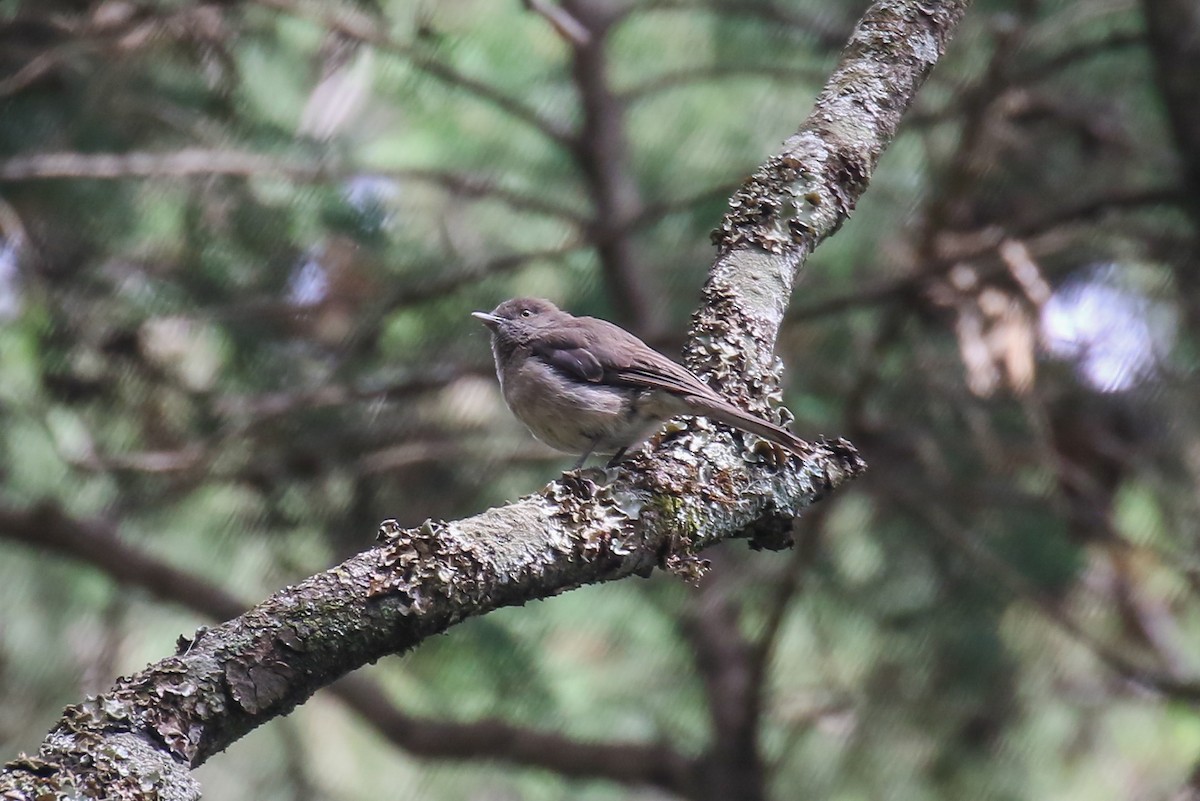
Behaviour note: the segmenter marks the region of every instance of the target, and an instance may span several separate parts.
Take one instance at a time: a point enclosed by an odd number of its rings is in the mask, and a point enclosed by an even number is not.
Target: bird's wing
[[[811,452],[810,446],[791,432],[732,405],[704,382],[681,365],[651,349],[630,333],[610,323],[590,318],[581,318],[590,322],[582,326],[559,322],[553,331],[545,332],[532,347],[534,353],[571,378],[610,385],[660,390],[681,398],[691,412],[708,416],[716,420],[775,442],[794,453],[803,456]]]
[[[610,381],[622,384],[657,389],[683,396],[711,397],[715,395],[714,391],[692,374],[673,362],[663,357],[662,362],[656,362],[651,365],[637,365],[611,371],[608,375]]]
[[[550,331],[542,332],[531,344],[532,353],[569,377],[576,380],[597,383],[604,378],[605,368],[590,346],[589,338],[584,330],[568,324],[560,324]]]
[[[652,349],[632,334],[613,324],[594,318],[581,318],[589,321],[585,327],[561,323],[552,331],[544,332],[532,346],[533,353],[571,378],[592,383],[605,383],[662,390],[676,395],[721,400],[710,387],[681,365]]]
[[[533,353],[554,367],[575,379],[595,383],[599,382],[604,378],[605,370],[593,353],[586,348],[568,343],[538,342],[533,348]]]
[[[589,349],[603,368],[606,382],[656,389],[683,396],[694,396],[719,399],[714,390],[683,366],[652,349],[632,334],[605,321],[597,321],[605,324],[605,336],[592,337]]]

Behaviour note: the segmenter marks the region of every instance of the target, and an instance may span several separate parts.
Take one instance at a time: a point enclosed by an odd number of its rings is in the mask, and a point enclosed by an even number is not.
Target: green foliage
[[[854,8],[811,2],[748,3],[739,13],[640,5],[608,32],[606,86],[622,106],[623,158],[598,169],[629,175],[639,214],[617,226],[646,285],[646,319],[616,290],[598,231],[585,108],[565,40],[521,3],[146,3],[0,0],[0,168],[41,153],[75,155],[61,174],[0,181],[0,245],[20,253],[15,280],[0,267],[0,504],[19,511],[44,506],[115,525],[124,541],[250,602],[369,546],[379,520],[453,519],[534,491],[571,462],[538,446],[505,410],[492,377],[486,332],[466,315],[515,294],[547,295],[574,311],[617,319],[676,353],[713,253],[708,238],[733,187],[798,126],[837,56],[825,41],[848,32]],[[726,636],[751,643],[769,629],[781,587],[796,581],[766,669],[758,741],[773,799],[1167,798],[1182,785],[1200,744],[1195,714],[1119,677],[1096,656],[1101,642],[1152,672],[1191,677],[1200,661],[1193,503],[1200,439],[1193,378],[1194,219],[1181,203],[1129,200],[1147,188],[1178,187],[1171,136],[1136,10],[1085,2],[979,3],[883,160],[853,218],[810,259],[779,342],[787,401],[801,435],[849,435],[873,466],[869,477],[811,512],[819,543],[809,561],[726,548],[704,593],[664,576],[594,587],[465,623],[413,652],[368,669],[405,713],[466,723],[488,717],[586,742],[664,743],[702,761],[714,740],[703,662],[685,629],[714,597],[735,609]],[[32,751],[60,708],[163,655],[203,617],[121,586],[63,554],[0,540],[0,751]],[[473,759],[439,763],[408,757],[330,698],[320,697],[205,765],[200,775],[211,798],[651,799],[654,792]],[[1077,365],[1038,348],[1040,301],[1003,243],[1023,244],[1037,277],[1053,288],[1090,276],[1134,297],[1159,343],[1153,378],[1123,392],[1101,393]],[[1006,315],[986,336],[970,334],[997,296]],[[336,27],[341,13],[369,21],[369,44]],[[41,57],[47,71],[17,82],[20,71]],[[100,154],[129,156],[95,173]]]

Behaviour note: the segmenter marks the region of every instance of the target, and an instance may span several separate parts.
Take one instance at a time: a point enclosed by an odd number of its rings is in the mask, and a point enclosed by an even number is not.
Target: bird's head
[[[537,298],[515,298],[503,302],[490,312],[472,312],[472,316],[478,319],[489,328],[498,340],[506,343],[519,344],[525,342],[536,332],[559,321],[564,315],[551,301]]]

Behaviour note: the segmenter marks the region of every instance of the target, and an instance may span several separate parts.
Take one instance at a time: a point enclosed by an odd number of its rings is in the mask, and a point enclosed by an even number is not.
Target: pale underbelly
[[[600,454],[611,454],[647,439],[665,418],[657,392],[593,385],[568,379],[549,366],[530,358],[518,374],[506,376],[501,381],[505,400],[516,417],[521,420],[535,437],[555,449],[575,454],[591,451]]]

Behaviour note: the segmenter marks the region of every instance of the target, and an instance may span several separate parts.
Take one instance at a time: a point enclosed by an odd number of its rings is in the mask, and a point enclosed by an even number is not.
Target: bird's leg
[[[578,470],[582,468],[592,453],[599,442],[600,437],[595,437],[590,443],[586,451],[581,456],[572,469],[574,470]]]
[[[621,447],[611,458],[606,465],[606,468],[613,468],[618,464],[627,451],[627,447]]]

